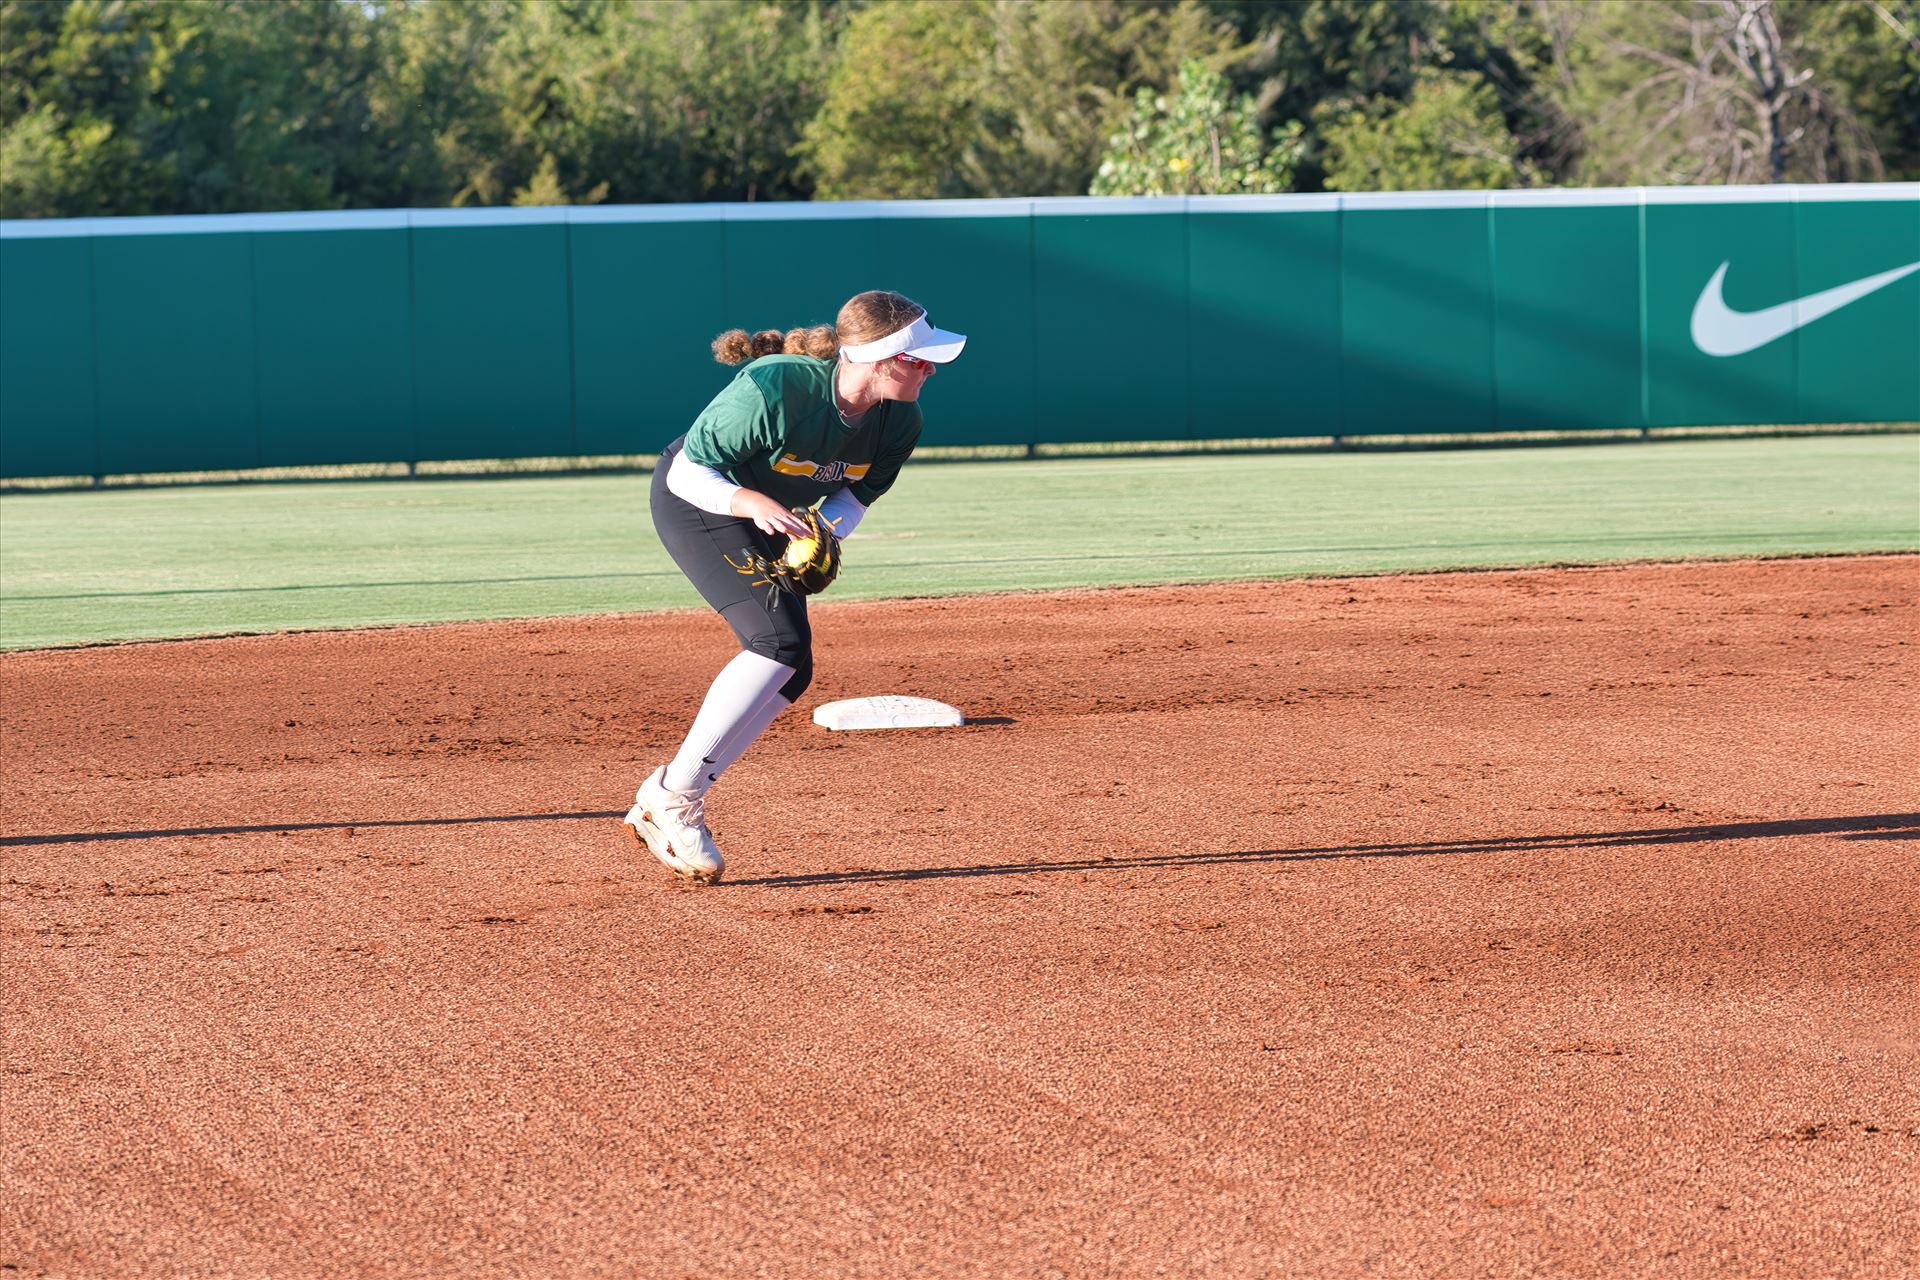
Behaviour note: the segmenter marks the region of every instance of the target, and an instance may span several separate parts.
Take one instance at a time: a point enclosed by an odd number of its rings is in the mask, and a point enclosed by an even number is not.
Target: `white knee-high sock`
[[[793,703],[776,690],[758,709],[739,724],[732,735],[708,755],[712,763],[704,766],[700,778],[700,789],[704,790],[712,785],[726,769],[745,753],[778,715]]]
[[[703,792],[724,765],[721,761],[721,747],[730,746],[750,727],[753,732],[733,749],[734,760],[769,723],[779,708],[761,718],[759,713],[770,700],[784,704],[777,691],[795,674],[795,669],[754,652],[742,650],[717,674],[681,747],[666,770],[665,783],[671,789],[686,792]]]

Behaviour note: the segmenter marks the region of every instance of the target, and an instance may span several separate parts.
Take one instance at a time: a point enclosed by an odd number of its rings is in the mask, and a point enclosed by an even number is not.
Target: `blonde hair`
[[[855,345],[871,342],[902,329],[924,314],[926,309],[897,292],[873,290],[857,294],[842,306],[834,324],[798,327],[785,331],[769,329],[749,334],[745,329],[732,329],[719,334],[710,345],[714,356],[721,364],[738,365],[764,356],[780,354],[802,354],[821,359],[833,359],[842,344]]]

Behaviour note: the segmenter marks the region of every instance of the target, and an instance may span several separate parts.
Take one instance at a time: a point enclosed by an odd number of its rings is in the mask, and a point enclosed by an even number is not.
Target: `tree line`
[[[0,8],[0,215],[32,217],[444,206],[1363,190],[1920,179],[1920,0],[7,0]]]

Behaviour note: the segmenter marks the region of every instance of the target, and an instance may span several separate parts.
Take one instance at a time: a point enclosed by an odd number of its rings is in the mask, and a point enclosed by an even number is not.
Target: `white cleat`
[[[633,806],[623,820],[627,834],[676,875],[699,883],[712,884],[719,882],[725,863],[704,820],[704,796],[677,792],[665,786],[663,765],[640,786]]]

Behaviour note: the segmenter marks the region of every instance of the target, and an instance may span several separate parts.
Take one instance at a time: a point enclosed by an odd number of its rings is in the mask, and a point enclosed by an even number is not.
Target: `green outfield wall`
[[[358,212],[0,222],[0,477],[91,475],[341,463],[653,453],[679,433],[729,375],[705,354],[714,332],[827,321],[843,298],[866,287],[899,288],[972,341],[927,391],[928,444],[967,445],[1920,420],[1920,184],[1136,199],[1062,199]]]

